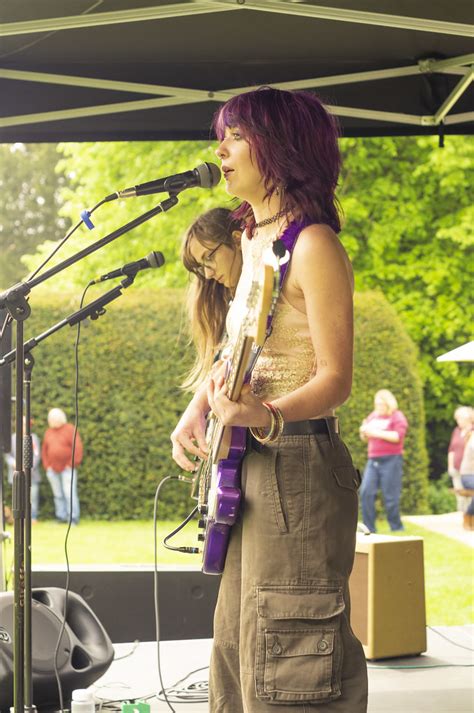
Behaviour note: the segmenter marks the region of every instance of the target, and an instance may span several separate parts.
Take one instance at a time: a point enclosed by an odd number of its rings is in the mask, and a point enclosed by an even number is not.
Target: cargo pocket
[[[345,607],[341,587],[326,585],[308,587],[258,587],[258,616],[256,662],[256,693],[260,700],[275,704],[330,701],[341,695],[342,645],[340,631],[340,616]]]
[[[282,471],[280,467],[279,458],[279,453],[277,449],[273,449],[271,455],[268,459],[267,464],[267,477],[272,509],[276,525],[281,534],[285,534],[289,532],[288,523],[288,516],[285,510],[285,494],[283,490],[283,486],[281,476]]]
[[[341,466],[333,468],[333,476],[336,482],[339,487],[348,489],[356,492],[359,488],[361,483],[361,475],[359,470],[352,465],[347,466]]]

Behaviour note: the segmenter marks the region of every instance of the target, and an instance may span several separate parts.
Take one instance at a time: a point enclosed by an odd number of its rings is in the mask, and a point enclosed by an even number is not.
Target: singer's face
[[[259,169],[252,159],[251,148],[249,143],[242,135],[238,127],[227,127],[223,139],[216,150],[216,155],[221,161],[221,167],[226,183],[226,188],[228,193],[252,204],[262,200],[265,194],[264,181]]]

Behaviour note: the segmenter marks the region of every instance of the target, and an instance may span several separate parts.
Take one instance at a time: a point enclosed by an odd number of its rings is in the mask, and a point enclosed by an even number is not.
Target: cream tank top
[[[278,299],[272,325],[272,331],[265,344],[252,373],[251,384],[253,392],[264,400],[272,400],[291,392],[308,382],[316,372],[316,357],[312,344],[307,316],[290,304],[281,291]],[[273,259],[273,254],[271,250],[272,240],[266,242],[253,240],[249,244],[249,256],[245,260],[235,296],[227,315],[226,326],[230,344],[235,343],[247,309],[247,300],[253,279],[257,279],[263,263]]]

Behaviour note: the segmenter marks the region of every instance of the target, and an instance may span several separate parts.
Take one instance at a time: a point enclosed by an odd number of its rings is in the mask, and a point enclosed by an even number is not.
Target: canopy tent
[[[474,341],[470,341],[465,344],[458,347],[442,355],[437,357],[437,362],[452,361],[463,361],[470,362],[474,361]]]
[[[0,141],[139,140],[166,140],[208,138],[211,119],[218,105],[234,94],[265,84],[288,89],[302,88],[317,91],[340,119],[346,136],[432,133],[473,133],[474,95],[471,85],[474,74],[473,11],[472,0],[417,0],[335,0],[329,1],[269,0],[72,0],[16,0],[1,5],[0,46]]]

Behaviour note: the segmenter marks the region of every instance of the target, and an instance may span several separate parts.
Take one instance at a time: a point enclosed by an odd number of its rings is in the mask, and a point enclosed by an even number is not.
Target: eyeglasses
[[[208,253],[202,256],[201,263],[194,268],[194,272],[204,278],[206,278],[209,274],[209,270],[214,270],[215,266],[215,260],[214,255],[223,244],[224,243],[220,243]]]

